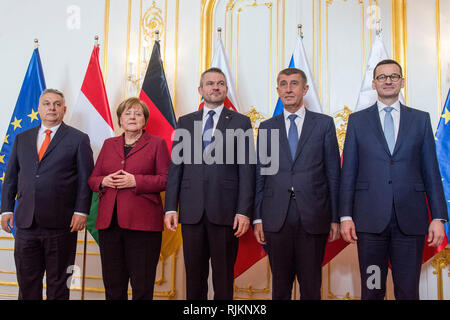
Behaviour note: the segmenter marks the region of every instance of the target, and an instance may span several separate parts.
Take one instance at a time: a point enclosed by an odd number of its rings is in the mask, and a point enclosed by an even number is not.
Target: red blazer
[[[170,160],[167,145],[163,139],[152,135],[144,131],[142,136],[125,158],[124,153],[124,135],[105,140],[91,176],[88,182],[92,191],[98,192],[100,197],[96,227],[100,230],[108,228],[111,223],[114,206],[117,198],[117,213],[119,226],[124,229],[147,231],[163,231],[163,207],[160,192],[165,191]],[[104,177],[121,169],[135,176],[136,187],[127,189],[116,189],[105,187],[100,190],[100,186]]]

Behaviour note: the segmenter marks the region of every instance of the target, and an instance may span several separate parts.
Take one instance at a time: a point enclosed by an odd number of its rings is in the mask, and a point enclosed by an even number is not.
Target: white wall
[[[364,64],[370,50],[370,31],[365,24],[369,18],[367,8],[376,1],[336,0],[327,6],[326,1],[294,0],[272,1],[272,31],[269,27],[270,8],[262,6],[256,8],[246,7],[240,15],[239,53],[233,41],[232,72],[236,70],[236,57],[239,57],[238,73],[239,91],[245,112],[253,105],[267,118],[271,115],[277,98],[275,88],[276,73],[287,65],[293,50],[298,22],[303,24],[304,42],[311,68],[314,60],[314,81],[319,91],[325,111],[331,115],[341,111],[345,105],[353,110],[362,79]],[[100,37],[100,63],[103,64],[103,50],[105,46],[105,1],[69,0],[1,0],[0,8],[0,85],[2,96],[0,104],[0,140],[5,135],[32,52],[34,38],[39,38],[42,63],[47,86],[60,89],[65,93],[68,107],[72,107],[77,99],[96,34]],[[430,113],[434,130],[439,120],[439,93],[444,101],[450,86],[450,27],[450,0],[440,0],[442,76],[442,91],[438,93],[436,47],[436,16],[435,1],[423,0],[407,0],[408,52],[408,97],[410,105]],[[196,110],[199,100],[197,89],[200,72],[200,26],[202,1],[159,0],[154,3],[163,10],[162,18],[167,18],[161,45],[166,74],[177,116]],[[110,0],[107,63],[103,68],[107,92],[114,120],[116,106],[125,98],[127,70],[128,0]],[[328,267],[324,267],[324,296],[327,297],[328,288],[337,296],[359,298],[359,274],[355,246],[349,246],[332,262],[328,276]],[[267,288],[267,262],[263,261],[237,279],[236,283],[241,289],[251,285],[255,288]],[[131,0],[129,61],[137,63],[138,51],[140,0]],[[0,238],[0,281],[15,281],[15,274],[1,271],[14,271],[12,253],[13,241]],[[421,297],[425,299],[437,299],[436,278],[429,262],[422,270]],[[390,0],[379,0],[379,10],[383,23],[383,36],[388,52],[392,50]],[[88,275],[101,277],[98,250],[95,244],[89,244]],[[181,250],[176,265],[176,280],[177,298],[184,298],[184,271]],[[225,27],[225,8],[228,0],[218,0],[214,17],[214,27]],[[169,291],[172,262],[166,261],[167,282],[155,290]],[[0,286],[0,293],[15,294],[18,287]],[[101,278],[87,280],[90,287],[102,287]],[[87,298],[102,299],[104,294],[90,292]],[[154,1],[142,0],[144,13]],[[449,278],[444,271],[444,288],[450,287]],[[227,41],[230,50],[230,20],[228,20]],[[270,292],[256,295],[259,299],[270,297]],[[240,2],[240,6],[254,2],[249,0]],[[393,298],[391,285],[387,297]],[[235,14],[233,31],[237,30]],[[79,298],[79,292],[74,292],[73,298]],[[328,13],[328,39],[326,31]],[[314,3],[315,16],[311,15]],[[76,262],[81,265],[81,255]],[[247,296],[239,291],[238,296]],[[450,299],[447,289],[445,297]],[[127,95],[134,94],[129,89]],[[148,54],[152,45],[150,41]]]

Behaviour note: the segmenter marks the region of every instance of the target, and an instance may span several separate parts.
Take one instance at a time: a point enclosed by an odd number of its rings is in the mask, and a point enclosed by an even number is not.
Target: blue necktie
[[[385,111],[384,126],[384,133],[391,155],[392,155],[395,145],[395,135],[393,118],[391,112],[393,109],[393,107],[385,107],[383,110]]]
[[[295,122],[296,117],[298,116],[296,114],[292,114],[287,117],[291,121],[288,133],[288,140],[290,148],[292,158],[293,160],[295,156],[298,143],[298,131],[297,126]]]
[[[214,122],[213,116],[215,115],[215,111],[211,110],[208,113],[208,118],[206,121],[203,132],[203,149],[206,149],[212,141],[212,136],[213,132]]]

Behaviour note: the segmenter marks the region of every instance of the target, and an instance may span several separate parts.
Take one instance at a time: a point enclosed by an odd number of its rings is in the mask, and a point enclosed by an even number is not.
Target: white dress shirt
[[[213,132],[212,136],[214,136],[214,132],[216,127],[222,111],[224,107],[224,105],[222,105],[213,109],[208,108],[205,103],[204,109],[203,107],[202,126],[202,133],[206,123],[206,122],[209,117],[209,116],[208,112],[212,110],[216,112],[215,113],[213,117]]]
[[[305,108],[303,105],[301,108],[294,113],[291,113],[285,110],[284,109],[283,113],[285,120],[286,131],[286,135],[289,136],[289,131],[291,123],[291,121],[288,117],[293,114],[294,114],[298,115],[294,121],[297,127],[298,135],[299,140],[300,138],[305,116]]]
[[[401,112],[400,111],[400,102],[398,99],[395,103],[390,106],[394,108],[391,112],[391,114],[393,119],[395,136],[395,141],[397,141],[398,133],[399,132],[400,116]],[[377,103],[381,124],[384,133],[384,120],[386,115],[386,111],[384,109],[385,107],[390,107],[379,101],[378,99]],[[352,216],[344,216],[340,218],[341,223],[342,222],[348,220],[352,220]],[[433,219],[436,220],[443,220],[441,219]]]
[[[37,153],[39,153],[39,151],[43,143],[46,136],[46,132],[44,132],[48,129],[52,131],[50,135],[50,141],[52,140],[55,135],[61,124],[55,126],[50,128],[45,127],[42,123],[41,126],[38,132],[37,139],[37,145],[36,143],[37,149]],[[87,214],[79,212],[75,212],[73,213],[79,215],[83,216],[87,216]],[[13,212],[12,212],[4,212],[0,215],[13,214]]]
[[[283,112],[284,118],[285,119],[286,135],[289,136],[289,130],[291,125],[291,121],[289,118],[290,115],[294,114],[298,115],[297,116],[294,121],[297,127],[298,137],[299,140],[300,138],[302,129],[305,117],[305,113],[306,113],[304,105],[303,104],[301,108],[294,113],[287,112],[284,108]],[[252,224],[262,223],[262,219],[255,219]]]
[[[397,141],[398,134],[399,130],[400,116],[400,103],[398,99],[395,103],[390,106],[394,108],[391,112],[391,113],[393,120],[394,125],[395,141]],[[386,107],[390,107],[386,105],[379,101],[377,101],[377,103],[381,124],[384,133],[384,122],[386,114],[386,111],[383,109]]]
[[[206,123],[206,122],[209,117],[209,111],[213,110],[216,113],[213,116],[213,129],[212,127],[213,132],[212,136],[214,136],[214,132],[216,128],[219,119],[224,106],[223,104],[220,106],[213,109],[209,108],[205,105],[203,108],[202,125],[202,133]],[[168,211],[164,213],[167,214],[177,213],[176,211]],[[246,216],[238,213],[235,215],[247,217]]]

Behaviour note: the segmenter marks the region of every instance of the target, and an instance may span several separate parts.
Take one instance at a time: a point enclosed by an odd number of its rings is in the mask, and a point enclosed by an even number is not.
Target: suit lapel
[[[148,143],[150,139],[150,136],[144,131],[141,137],[134,147],[131,150],[126,157],[127,158],[131,156],[133,154],[145,147]],[[122,151],[124,150],[122,146]],[[122,142],[123,144],[123,140],[122,138]]]
[[[284,113],[281,113],[277,118],[277,128],[275,128],[279,130],[280,147],[281,146],[283,150],[284,148],[284,152],[291,163],[293,163],[292,157],[291,154],[287,135],[286,130],[286,126],[285,122]]]
[[[410,110],[404,106],[405,105],[400,104],[400,118],[399,129],[394,149],[393,154],[395,154],[398,150],[402,142],[406,139],[409,128],[412,122]]]
[[[119,155],[121,159],[124,159],[124,132],[123,134],[119,136],[114,139],[113,148],[118,155]]]
[[[381,124],[378,108],[377,104],[376,104],[366,109],[367,119],[367,121],[374,134],[379,142],[382,146],[386,153],[390,156],[390,151],[388,146],[386,140]]]
[[[30,130],[29,135],[29,139],[27,139],[30,144],[29,149],[30,150],[34,150],[34,152],[32,152],[34,159],[32,160],[37,161],[38,161],[38,155],[37,142],[40,126],[37,126]]]
[[[221,113],[215,130],[218,130],[224,133],[233,115],[232,116],[232,112],[225,107],[224,106]]]
[[[303,147],[309,138],[312,132],[315,125],[315,120],[312,113],[305,109],[305,118],[303,122],[302,130],[300,136],[299,142],[297,146],[296,153],[295,158],[294,156],[294,161],[298,158],[303,149]]]
[[[60,126],[56,132],[54,136],[51,140],[49,145],[41,160],[42,161],[49,153],[53,151],[53,150],[68,132],[68,127],[63,121]]]

